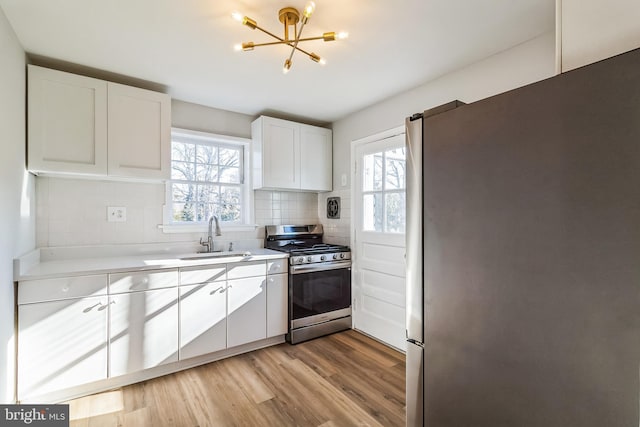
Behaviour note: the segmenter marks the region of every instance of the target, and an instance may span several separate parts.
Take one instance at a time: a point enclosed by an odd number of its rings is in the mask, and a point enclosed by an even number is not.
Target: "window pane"
[[[383,218],[382,193],[376,193],[374,194],[368,194],[363,196],[363,229],[366,231],[376,231],[383,232]]]
[[[388,155],[388,154],[393,152],[388,151],[386,158],[386,164],[385,189],[405,189],[405,171],[406,163],[404,158],[395,158]],[[396,151],[401,151],[399,150],[393,150]]]
[[[190,180],[188,181],[194,180],[194,168],[193,163],[189,163],[180,161],[173,161],[172,166],[171,179],[180,180]]]
[[[180,203],[175,203],[174,201],[173,205],[173,220],[183,222],[188,221],[186,222],[194,221],[195,217],[195,211],[194,204],[190,202]]]
[[[214,204],[198,203],[196,210],[196,221],[203,222],[208,222],[210,218],[214,215],[219,215],[218,210],[218,206]]]
[[[216,164],[218,163],[217,159],[217,155],[218,151],[217,147],[206,145],[197,145],[197,156],[195,160],[197,163],[206,164]]]
[[[221,205],[220,210],[221,220],[226,221],[239,221],[240,219],[241,203],[240,205],[241,192],[239,187],[221,187]]]
[[[180,142],[172,141],[172,161],[193,161],[195,153],[195,145],[193,144],[184,143]]]
[[[240,163],[240,150],[236,149],[224,148],[219,148],[219,164],[222,166],[229,166],[238,167]]]
[[[224,183],[240,183],[240,172],[239,168],[235,167],[220,167],[219,172],[219,182]]]
[[[405,192],[400,193],[386,193],[385,196],[386,224],[386,232],[405,233]]]
[[[214,204],[218,203],[219,199],[219,187],[216,185],[197,185],[197,199],[199,203],[206,204]]]
[[[191,184],[184,184],[172,183],[172,200],[180,202],[191,202],[195,201],[195,186]]]
[[[363,169],[363,190],[366,191],[378,190],[382,189],[382,153],[376,153],[364,156]]]
[[[199,164],[199,162],[196,166],[196,176],[195,180],[199,181],[210,182],[218,182],[218,167],[210,164]]]

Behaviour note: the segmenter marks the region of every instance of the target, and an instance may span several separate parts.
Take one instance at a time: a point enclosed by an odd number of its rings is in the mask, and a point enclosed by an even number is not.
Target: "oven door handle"
[[[351,261],[338,261],[340,262],[316,263],[318,264],[299,265],[291,266],[291,274],[299,274],[303,273],[323,271],[340,269],[349,268],[351,267]]]

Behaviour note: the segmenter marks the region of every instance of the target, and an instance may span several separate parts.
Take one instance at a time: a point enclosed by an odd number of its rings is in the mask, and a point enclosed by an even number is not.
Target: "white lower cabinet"
[[[275,274],[267,276],[267,310],[266,327],[267,337],[272,337],[288,333],[287,323],[288,319],[288,278],[287,274]]]
[[[20,305],[18,309],[19,322],[18,333],[18,396],[20,400],[56,391],[107,378],[107,296],[100,296],[69,299]]]
[[[110,324],[109,343],[110,347],[109,368],[110,377],[127,374],[158,366],[178,360],[178,287],[128,293],[113,295],[109,296],[110,310]]]
[[[227,347],[233,347],[266,338],[266,276],[261,276],[238,279],[228,281],[228,290],[227,339]]]
[[[222,281],[180,287],[180,359],[182,360],[225,349],[227,344],[226,281]]]
[[[129,272],[23,281],[18,286],[18,400],[28,400],[106,379],[135,373],[151,368],[286,334],[287,330],[287,259],[276,259],[204,266]]]

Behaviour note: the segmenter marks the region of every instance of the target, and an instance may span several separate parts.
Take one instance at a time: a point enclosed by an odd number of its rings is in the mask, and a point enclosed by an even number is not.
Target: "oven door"
[[[293,329],[346,316],[351,314],[351,261],[291,266],[290,271],[289,290],[290,302],[289,313],[290,321],[290,327]]]

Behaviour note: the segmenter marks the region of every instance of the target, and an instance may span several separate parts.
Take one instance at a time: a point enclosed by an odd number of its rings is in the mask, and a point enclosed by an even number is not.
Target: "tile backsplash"
[[[36,201],[37,211],[36,230],[38,247],[56,247],[73,246],[198,241],[204,233],[165,233],[157,226],[162,223],[165,198],[165,184],[103,181],[38,176],[36,180]],[[259,245],[264,237],[264,226],[271,224],[304,223],[315,223],[319,222],[318,195],[314,193],[305,193],[261,190],[254,192],[255,223],[259,226],[253,231],[223,231],[222,241],[256,241]],[[126,208],[126,222],[107,222],[107,206],[120,206]]]

